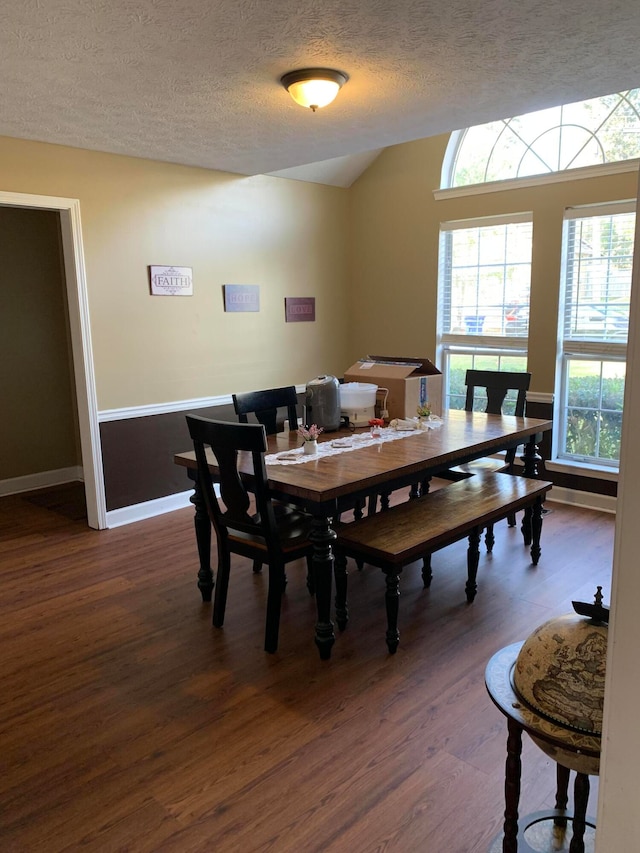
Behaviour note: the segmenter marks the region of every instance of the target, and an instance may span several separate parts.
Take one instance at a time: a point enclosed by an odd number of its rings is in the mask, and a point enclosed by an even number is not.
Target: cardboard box
[[[442,415],[442,374],[429,359],[385,356],[366,356],[347,369],[344,375],[344,382],[363,382],[375,384],[382,388],[388,388],[387,408],[389,419],[415,417],[418,405],[428,403],[433,414]],[[378,400],[382,397],[379,393]]]

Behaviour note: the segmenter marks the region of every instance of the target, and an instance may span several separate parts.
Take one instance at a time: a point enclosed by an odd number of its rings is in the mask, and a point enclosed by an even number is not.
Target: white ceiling
[[[0,134],[251,175],[274,173],[346,187],[385,146],[545,107],[615,92],[639,86],[640,1],[634,0],[310,0],[0,0]],[[295,104],[278,82],[284,72],[306,66],[327,66],[346,72],[350,78],[332,105],[313,114]]]

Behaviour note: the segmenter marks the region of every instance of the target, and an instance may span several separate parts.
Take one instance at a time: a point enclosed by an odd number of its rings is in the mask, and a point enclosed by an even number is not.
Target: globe
[[[555,760],[579,772],[595,775],[599,770],[599,758],[581,755],[580,736],[600,738],[602,730],[608,631],[608,611],[601,607],[601,594],[597,592],[595,605],[574,603],[577,613],[563,615],[549,620],[534,630],[524,642],[516,658],[511,677],[513,688],[517,696],[541,721],[541,734],[546,720],[556,729],[564,730],[572,747],[568,752],[557,744],[550,744],[548,739],[540,740],[529,730],[537,744]],[[580,615],[581,610],[592,618]]]

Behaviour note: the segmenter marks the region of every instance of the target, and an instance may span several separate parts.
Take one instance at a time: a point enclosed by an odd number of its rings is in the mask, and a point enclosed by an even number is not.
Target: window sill
[[[533,176],[526,176],[457,187],[442,188],[433,190],[434,200],[440,200],[470,196],[515,189],[531,188],[539,186],[588,178],[600,177],[618,174],[637,172],[640,160],[636,159],[583,167]]]
[[[544,463],[545,469],[549,471],[569,474],[610,481],[618,483],[619,474],[618,469],[614,469],[602,466],[592,465],[585,463],[566,460],[549,460]]]

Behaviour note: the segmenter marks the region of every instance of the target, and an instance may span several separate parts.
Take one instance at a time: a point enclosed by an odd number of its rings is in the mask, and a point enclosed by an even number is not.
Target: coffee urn
[[[331,375],[321,375],[309,381],[306,386],[305,411],[305,425],[315,424],[327,431],[334,431],[339,428],[341,420],[339,385],[337,378]]]

